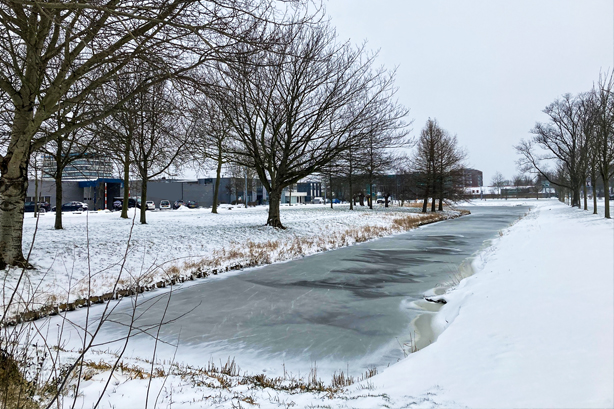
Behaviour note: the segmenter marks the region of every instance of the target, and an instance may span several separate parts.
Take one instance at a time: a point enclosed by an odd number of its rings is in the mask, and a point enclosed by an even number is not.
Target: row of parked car
[[[61,206],[61,211],[84,211],[88,210],[88,205],[85,203],[77,201],[73,201],[65,203]],[[40,202],[38,205],[38,211],[42,213],[56,210],[56,206],[51,207],[50,203],[44,202]],[[25,212],[34,212],[35,210],[36,202],[25,202],[24,209]]]
[[[178,200],[171,204],[171,201],[167,200],[161,200],[159,206],[160,210],[164,210],[177,209],[183,206],[194,209],[200,207],[196,201],[188,201]],[[141,203],[140,199],[129,198],[128,205],[129,208],[138,207],[136,208],[141,208]],[[113,204],[115,210],[121,210],[123,203],[123,198],[119,197],[116,197]],[[155,210],[156,208],[154,201],[146,201],[146,210]]]
[[[171,204],[170,200],[161,200],[159,208],[163,210],[177,209],[183,206],[192,209],[200,207],[196,201],[188,201],[178,200]],[[63,204],[61,207],[61,211],[87,211],[89,206],[85,203],[77,201],[72,201]],[[46,202],[38,202],[38,211],[42,213],[52,211],[56,211],[56,207]],[[113,206],[114,210],[121,210],[123,203],[123,197],[115,197],[114,199]],[[30,201],[25,202],[24,212],[34,212],[35,210],[36,202]],[[140,200],[133,198],[128,198],[128,207],[133,208],[135,207],[140,208],[141,204]],[[146,210],[155,210],[156,206],[154,201],[146,201]]]

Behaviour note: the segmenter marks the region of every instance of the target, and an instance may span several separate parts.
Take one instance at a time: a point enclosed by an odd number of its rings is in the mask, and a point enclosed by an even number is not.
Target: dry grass
[[[324,229],[322,234],[311,237],[299,237],[295,235],[283,239],[260,242],[249,240],[242,243],[234,243],[229,247],[214,251],[209,257],[185,262],[179,267],[175,266],[168,268],[174,277],[204,277],[224,271],[265,265],[273,262],[299,258],[322,251],[330,250],[355,244],[416,228],[422,225],[450,218],[450,213],[438,213],[414,214],[394,216],[389,223],[382,225],[368,225],[360,227],[349,227],[343,230],[333,229]]]
[[[35,383],[28,381],[24,376],[20,363],[15,360],[8,354],[0,349],[0,408],[15,409],[24,409],[37,408],[38,406],[33,398],[36,392],[36,387]]]
[[[377,368],[370,368],[362,375],[356,378],[347,375],[342,371],[333,373],[330,383],[326,383],[318,376],[317,367],[313,367],[307,377],[297,377],[289,375],[284,371],[284,376],[273,377],[262,374],[249,375],[241,372],[234,359],[229,358],[225,364],[221,362],[217,366],[213,361],[209,361],[204,367],[193,366],[187,364],[171,363],[167,365],[159,364],[153,366],[153,371],[149,372],[137,364],[129,364],[122,361],[118,364],[119,372],[130,379],[144,379],[177,376],[194,387],[203,387],[228,390],[242,386],[248,386],[248,389],[269,389],[286,392],[292,394],[308,392],[322,393],[330,397],[344,391],[346,387],[367,380],[377,374]],[[84,365],[87,369],[83,371],[81,376],[85,380],[90,380],[94,376],[111,370],[112,366],[101,359],[100,361],[85,361]],[[148,360],[141,360],[143,364],[149,364]]]

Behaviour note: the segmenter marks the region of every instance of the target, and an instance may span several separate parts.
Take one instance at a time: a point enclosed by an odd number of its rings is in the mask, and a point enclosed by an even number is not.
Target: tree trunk
[[[330,206],[332,210],[333,208],[333,197],[332,180],[332,173],[333,172],[329,173],[329,188],[331,197]]]
[[[597,180],[596,173],[594,167],[591,171],[591,182],[593,201],[593,214],[598,214],[597,207],[597,199],[596,180]]]
[[[122,207],[121,218],[127,219],[128,217],[129,196],[129,192],[130,162],[130,146],[127,141],[124,152],[124,159],[123,166],[124,164],[123,173],[124,178],[123,201]]]
[[[423,201],[422,212],[423,213],[427,213],[428,203],[429,193],[429,189],[428,184],[425,188],[425,193]]]
[[[214,186],[213,198],[212,207],[212,213],[216,213],[217,215],[218,199],[219,189],[221,176],[222,162],[222,158],[220,154],[218,157],[216,173],[216,178]]]
[[[434,193],[432,198],[431,205],[431,212],[436,212],[436,198]]]
[[[580,189],[580,183],[578,182],[573,188],[571,194],[572,194],[571,201],[571,206],[581,208],[581,201],[580,196],[581,198]]]
[[[373,210],[373,205],[372,201],[373,195],[372,196],[373,188],[373,184],[370,183],[369,188],[369,195],[368,199],[369,209]]]
[[[143,224],[147,224],[146,219],[146,212],[147,208],[146,204],[147,196],[147,188],[148,178],[143,178],[141,182],[142,186],[141,187],[141,196],[140,219],[140,223]]]
[[[355,199],[353,193],[353,188],[352,181],[351,172],[350,170],[349,185],[349,190],[350,206],[350,210],[354,210]]]
[[[588,210],[588,196],[587,189],[586,180],[584,181],[583,192],[584,210]]]
[[[388,208],[389,206],[389,200],[390,196],[389,194],[385,194],[385,208]]]
[[[285,229],[281,222],[280,217],[280,211],[281,189],[276,188],[271,190],[269,197],[269,210],[267,222],[267,225],[277,228]]]
[[[27,173],[29,156],[29,141],[24,138],[11,138],[19,140],[11,146],[10,153],[6,155],[0,164],[0,270],[8,265],[24,267],[31,267],[26,262],[22,250],[22,241],[25,199],[28,185]],[[19,132],[16,125],[12,133]],[[18,114],[16,114],[15,122],[19,123]]]
[[[605,218],[606,218],[610,219],[611,217],[610,213],[609,196],[609,184],[608,175],[603,173],[602,172],[602,176],[604,187],[604,198],[605,214]]]
[[[359,202],[360,206],[364,206],[364,194],[362,191],[359,195]]]
[[[54,179],[55,183],[55,188],[56,198],[55,203],[56,209],[55,216],[54,229],[58,230],[63,229],[62,220],[62,209],[63,195],[62,176],[60,171],[59,176],[57,172]]]

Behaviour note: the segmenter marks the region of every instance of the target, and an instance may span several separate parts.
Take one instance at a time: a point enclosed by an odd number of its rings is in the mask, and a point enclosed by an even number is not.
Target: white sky
[[[469,152],[468,165],[484,171],[484,183],[489,185],[496,170],[510,180],[517,172],[515,163],[517,156],[513,148],[521,139],[530,137],[530,130],[536,122],[546,120],[542,110],[562,94],[588,91],[601,72],[614,67],[614,0],[336,0],[327,0],[324,5],[341,39],[359,44],[366,40],[368,49],[380,51],[379,62],[390,69],[397,67],[398,100],[411,110],[410,117],[414,120],[412,135],[417,136],[429,117],[437,119],[442,127],[458,135],[459,143]]]

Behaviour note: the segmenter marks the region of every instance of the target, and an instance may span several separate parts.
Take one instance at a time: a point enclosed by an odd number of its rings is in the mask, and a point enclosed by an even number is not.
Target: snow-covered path
[[[614,227],[612,222],[554,201],[538,203],[531,214],[506,231],[496,243],[483,254],[477,273],[460,284],[458,288],[447,295],[448,302],[436,317],[440,327],[448,326],[434,344],[414,354],[371,380],[378,394],[385,394],[389,397],[377,403],[391,407],[434,406],[482,408],[505,407],[564,408],[614,407]],[[352,407],[373,407],[376,401],[357,399]]]

